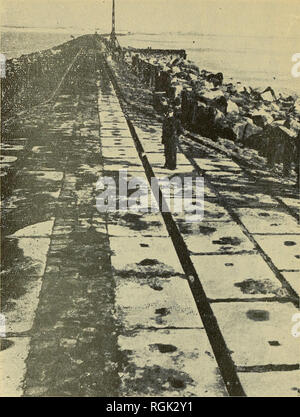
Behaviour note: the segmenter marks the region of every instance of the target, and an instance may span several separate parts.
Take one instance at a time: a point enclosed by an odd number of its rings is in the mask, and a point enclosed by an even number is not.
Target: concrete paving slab
[[[164,154],[164,147],[163,145],[156,142],[153,143],[152,141],[147,139],[147,140],[142,143],[144,151],[147,153],[152,152],[158,152],[162,154]]]
[[[12,338],[1,338],[0,341],[1,348],[0,353],[0,397],[18,397],[22,395],[23,391],[22,387],[26,369],[25,361],[29,351],[30,337],[16,337]]]
[[[294,371],[262,372],[259,373],[255,372],[242,372],[238,373],[239,377],[247,396],[252,397],[300,397],[300,370],[294,370]]]
[[[242,172],[241,168],[234,162],[231,160],[227,158],[221,159],[223,158],[219,158],[215,160],[211,158],[193,158],[194,160],[200,168],[206,171],[220,171],[228,173],[238,173]]]
[[[31,330],[35,316],[35,312],[38,305],[40,291],[42,284],[42,277],[34,276],[25,276],[23,282],[23,290],[16,294],[14,298],[13,294],[9,300],[9,304],[1,312],[5,315],[6,323],[6,332],[17,333],[26,332]],[[16,280],[15,276],[10,278]]]
[[[112,158],[107,158],[105,159],[104,170],[108,170],[108,166],[110,169],[114,167],[119,167],[115,169],[114,170],[118,171],[122,169],[135,170],[136,167],[140,167],[140,161],[136,158],[121,159],[121,158],[118,159],[114,157]],[[121,157],[124,158],[126,157]]]
[[[123,166],[119,166],[121,165],[117,163],[114,163],[112,158],[110,165],[107,163],[108,159],[107,161],[106,159],[106,163],[103,169],[103,173],[107,176],[107,173],[116,174],[114,175],[119,176],[119,172],[121,169],[125,169],[129,170],[127,172],[128,178],[131,177],[137,176],[144,175],[144,168],[139,164],[132,164],[134,165],[125,164],[125,162]]]
[[[284,272],[283,270],[282,274],[287,281],[298,295],[300,298],[300,268],[298,271],[290,272]]]
[[[153,167],[158,166],[163,167],[165,163],[165,158],[163,153],[151,152],[147,152],[147,156],[148,160]],[[178,167],[186,166],[190,166],[190,163],[182,153],[178,153],[177,156],[177,167],[175,171],[176,172],[178,172]]]
[[[108,234],[115,237],[120,236],[140,236],[151,237],[156,236],[167,237],[168,234],[160,214],[146,213],[135,213],[130,211],[126,212],[117,211],[113,213],[108,213],[107,217],[108,229]]]
[[[10,156],[2,154],[0,156],[0,161],[1,165],[11,164],[17,160],[18,158],[15,156]]]
[[[248,207],[246,208],[255,207],[260,207],[260,209],[277,207],[278,203],[267,194],[260,193],[252,187],[247,186],[242,190],[240,187],[237,191],[236,187],[229,187],[232,189],[220,189],[219,192],[222,197],[226,199],[227,204],[231,207]]]
[[[229,175],[223,176],[219,174],[213,177],[212,178],[211,173],[207,173],[207,177],[208,177],[210,182],[216,187],[218,187],[218,190],[226,190],[230,189],[235,190],[240,190],[241,193],[247,193],[251,187],[255,186],[255,182],[250,180],[245,177],[240,177],[236,175]]]
[[[283,236],[279,235],[268,235],[264,236],[256,235],[255,238],[258,243],[265,252],[272,260],[272,261],[279,270],[300,270],[300,235],[287,235]]]
[[[51,218],[51,219],[44,222],[41,222],[29,225],[23,228],[18,230],[13,234],[7,237],[10,238],[22,238],[28,237],[26,238],[33,237],[47,237],[51,236],[52,231],[54,223],[54,218]]]
[[[220,170],[216,169],[218,170],[213,170],[206,172],[206,173],[212,182],[216,181],[217,183],[220,178],[221,182],[222,180],[230,182],[237,182],[240,184],[247,184],[249,180],[247,176],[241,172],[232,173],[232,172]]]
[[[166,269],[172,268],[175,274],[180,273],[182,275],[183,271],[175,252],[172,242],[168,238],[158,237],[152,237],[154,238],[140,236],[142,237],[110,237],[110,246],[113,253],[111,257],[112,266],[118,271],[126,268],[130,264],[136,264],[136,268],[141,263],[145,262],[150,259],[153,264],[162,263]]]
[[[163,168],[163,164],[162,166],[158,165],[157,166],[153,165],[153,170],[157,178],[163,178],[167,177],[170,178],[179,175],[182,177],[185,176],[195,176],[195,172],[194,168],[190,165],[185,165],[179,166],[174,170],[170,170],[166,168]]]
[[[231,217],[225,208],[221,205],[217,199],[213,199],[209,200],[206,198],[204,198],[204,215],[203,220],[206,221],[231,221],[232,219]]]
[[[137,160],[136,154],[136,150],[133,146],[131,147],[126,147],[126,149],[120,146],[114,146],[110,147],[107,147],[102,149],[102,154],[103,158],[107,159],[111,159],[116,158],[117,160],[120,159],[124,159],[124,157]],[[105,165],[105,160],[104,163]]]
[[[267,302],[236,302],[234,303],[213,303],[212,307],[226,342],[228,348],[232,353],[232,358],[237,366],[257,366],[280,365],[299,364],[299,340],[292,336],[291,330],[293,325],[292,318],[298,311],[292,303]]]
[[[294,218],[285,212],[278,210],[265,209],[257,208],[237,208],[233,210],[237,213],[237,214],[250,233],[274,234],[278,233],[293,234],[300,233],[300,226]]]
[[[269,267],[260,255],[250,254],[243,254],[239,255],[218,255],[214,256],[208,255],[192,256],[191,258],[208,298],[213,299],[240,299],[285,297],[288,296],[287,290],[283,289],[281,283],[277,280]]]
[[[34,176],[34,181],[47,181],[49,186],[49,182],[61,182],[63,178],[63,172],[59,172],[55,170],[34,171],[23,170],[22,173],[23,178],[24,176],[24,181],[28,176],[31,181],[33,180],[32,176],[33,178]]]
[[[300,201],[299,197],[291,198],[279,196],[276,197],[279,197],[281,201],[287,205],[288,207],[292,207],[294,209],[299,213],[300,209]]]
[[[20,274],[24,275],[24,270],[28,274],[32,276],[42,276],[44,272],[47,259],[47,253],[49,248],[50,242],[50,238],[42,237],[33,238],[29,237],[22,237],[18,238],[7,238],[7,241],[13,239],[12,245],[17,245],[19,250],[14,255],[14,259],[12,260],[13,264],[7,270],[3,269],[3,273],[8,274]],[[7,252],[4,256],[10,256]],[[10,246],[7,242],[6,247]]]
[[[197,328],[204,328],[188,285],[188,281],[180,277],[160,277],[159,273],[165,274],[167,271],[159,271],[158,268],[151,271],[148,265],[143,271],[141,267],[138,272],[128,270],[122,277],[116,277],[116,295],[115,302],[116,313],[124,330],[129,331],[144,328]],[[155,277],[155,270],[158,272]]]
[[[132,336],[119,336],[118,341],[120,349],[126,356],[127,364],[121,372],[121,390],[122,396],[169,396],[174,397],[179,396],[188,397],[195,396],[202,397],[206,396],[223,397],[228,395],[225,388],[224,383],[220,375],[205,332],[201,330],[162,330],[151,332],[145,330],[137,332]],[[194,366],[197,361],[202,366]]]
[[[232,222],[207,222],[203,221],[199,223],[186,223],[186,224],[177,222],[177,224],[187,245],[188,249],[193,253],[218,253],[222,254],[250,251],[254,251],[254,246],[236,223]]]

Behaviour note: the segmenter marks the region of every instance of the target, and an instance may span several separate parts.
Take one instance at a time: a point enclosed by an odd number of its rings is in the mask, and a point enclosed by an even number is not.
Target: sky
[[[116,0],[116,29],[136,32],[156,33],[161,32],[195,32],[228,36],[260,36],[283,37],[298,37],[300,43],[300,0]],[[39,27],[64,27],[83,28],[93,30],[97,28],[102,32],[111,32],[111,0],[0,0],[1,25]]]

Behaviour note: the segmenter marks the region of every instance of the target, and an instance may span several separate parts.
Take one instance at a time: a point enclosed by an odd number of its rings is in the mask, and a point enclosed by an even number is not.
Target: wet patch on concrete
[[[149,279],[159,277],[164,278],[168,278],[174,276],[175,272],[173,268],[155,259],[146,258],[141,261],[137,263],[133,264],[129,264],[125,266],[122,270],[118,270],[116,271],[119,276],[125,278],[130,277],[141,278],[145,278]]]
[[[255,237],[258,243],[264,251],[272,260],[275,266],[280,270],[300,270],[299,254],[300,242],[300,236],[297,234],[288,234],[286,235],[256,235]],[[286,242],[294,242],[291,244]]]
[[[269,341],[270,346],[280,346],[280,343],[279,342],[275,340],[276,341],[272,340],[274,341]]]
[[[191,377],[187,374],[178,370],[169,369],[156,365],[150,366],[146,366],[141,369],[137,369],[129,366],[126,368],[126,372],[129,376],[128,382],[124,377],[123,384],[126,385],[126,381],[130,386],[130,393],[139,393],[139,395],[151,396],[158,392],[163,396],[167,396],[171,391],[174,397],[176,390],[178,395],[189,385],[195,385]]]
[[[154,345],[150,345],[150,349],[156,350],[154,349],[156,349],[161,353],[172,353],[177,351],[177,347],[173,345],[165,344],[152,344]]]
[[[269,312],[264,310],[248,310],[246,314],[249,319],[256,321],[268,321],[269,319]]]
[[[208,226],[204,226],[197,224],[193,224],[185,222],[181,221],[183,222],[178,222],[179,229],[181,233],[183,233],[188,234],[192,232],[194,234],[201,234],[209,236],[211,234],[215,232],[216,232],[217,229],[214,227]]]
[[[251,278],[250,278],[240,282],[238,282],[234,284],[236,287],[240,288],[244,295],[245,294],[273,294],[280,297],[288,297],[288,291],[280,286],[281,285],[276,286],[272,281],[268,279],[260,280],[255,280]]]
[[[214,244],[219,245],[223,245],[238,246],[242,243],[241,239],[240,239],[236,237],[222,237],[218,240],[215,240],[211,242]]]
[[[298,244],[294,241],[285,241],[284,244],[286,246],[294,246]]]
[[[36,281],[35,277],[43,275],[46,259],[46,254],[50,243],[50,239],[44,238],[37,239],[27,238],[21,239],[6,239],[4,243],[3,242],[2,254],[5,254],[2,259],[1,283],[2,301],[2,307],[5,312],[6,309],[11,310],[15,305],[16,300],[25,294],[32,283]],[[40,251],[44,248],[43,252]]]
[[[205,255],[192,256],[192,261],[200,276],[202,284],[208,297],[215,300],[222,299],[228,299],[253,298],[258,299],[264,297],[272,298],[277,297],[283,298],[289,296],[287,291],[273,274],[272,270],[268,266],[260,256],[256,254],[250,254],[246,254],[217,255],[219,256]]]
[[[240,302],[230,303],[217,303],[212,305],[213,310],[226,341],[228,347],[232,352],[232,358],[237,366],[267,366],[277,367],[283,364],[291,366],[299,362],[299,344],[297,339],[292,337],[290,332],[291,326],[291,317],[298,311],[292,303],[288,302],[261,302],[257,301],[244,303]],[[269,341],[278,341],[280,346],[270,346]]]
[[[214,357],[210,349],[204,332],[191,329],[187,330],[172,329],[174,330],[161,330],[154,332],[146,331],[139,331],[130,337],[119,336],[120,349],[128,356],[121,373],[121,395],[126,396],[169,396],[173,397],[182,396],[227,396],[214,363]],[[201,367],[195,366],[195,362],[201,360]],[[209,350],[210,355],[206,355]]]
[[[252,397],[261,397],[263,392],[265,396],[277,398],[280,397],[299,397],[300,389],[299,379],[300,377],[300,373],[299,369],[291,370],[287,370],[283,369],[275,370],[270,369],[266,372],[265,368],[260,369],[258,366],[249,372],[239,372],[239,377],[245,390],[247,396]]]
[[[149,218],[149,216],[143,216],[142,214],[138,213],[126,212],[128,213],[123,214],[120,212],[116,213],[110,213],[110,223],[114,224],[115,222],[122,226],[126,226],[135,231],[146,231],[150,229],[161,228],[161,222],[158,218],[157,220]]]

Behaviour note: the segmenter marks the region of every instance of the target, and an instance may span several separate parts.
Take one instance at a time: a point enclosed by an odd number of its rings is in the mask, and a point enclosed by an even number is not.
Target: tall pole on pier
[[[115,34],[115,0],[113,0],[112,13],[112,34],[116,35]]]
[[[111,41],[113,43],[115,43],[116,39],[115,26],[115,0],[113,0],[112,5],[112,24]]]

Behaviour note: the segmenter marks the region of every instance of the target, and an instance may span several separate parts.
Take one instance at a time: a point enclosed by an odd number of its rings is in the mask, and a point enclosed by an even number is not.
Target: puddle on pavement
[[[155,310],[155,314],[158,314],[162,316],[166,316],[166,315],[170,314],[170,310],[168,308],[162,307],[164,308],[160,308]]]
[[[179,229],[181,233],[186,234],[194,234],[198,235],[199,234],[208,236],[208,235],[212,234],[218,230],[215,227],[207,226],[185,222],[178,222]]]
[[[125,266],[125,268],[121,271],[117,271],[118,276],[125,278],[129,277],[142,278],[150,279],[159,277],[164,278],[168,278],[176,275],[179,276],[175,272],[173,268],[161,262],[156,259],[144,258],[141,262],[133,264],[129,264]]]
[[[228,245],[235,246],[239,246],[242,242],[239,238],[235,237],[222,237],[218,240],[216,240],[212,241],[213,244],[222,245]]]
[[[297,245],[297,243],[293,241],[285,241],[284,244],[286,246],[293,246]]]
[[[143,393],[147,393],[147,395],[154,393],[162,393],[166,391],[180,391],[184,389],[189,385],[193,385],[194,383],[193,379],[189,377],[187,373],[180,371],[172,369],[164,368],[158,365],[150,366],[146,366],[139,370],[138,375],[136,375],[134,379],[130,375],[130,368],[134,367],[129,365],[129,366],[125,371],[125,378],[127,377],[130,378],[130,393],[139,393],[140,396],[142,392]],[[138,370],[131,369],[135,374]],[[125,379],[125,383],[127,386]]]
[[[269,316],[269,312],[265,310],[248,310],[246,314],[248,318],[254,321],[267,321],[270,319]]]
[[[159,343],[150,345],[149,344],[150,350],[157,350],[161,353],[172,353],[176,351],[177,351],[177,347],[173,345],[169,344],[162,344]]]
[[[255,280],[251,278],[250,278],[240,282],[233,284],[240,289],[244,294],[273,294],[281,297],[288,296],[288,294],[287,290],[273,283],[268,279],[262,280]]]

